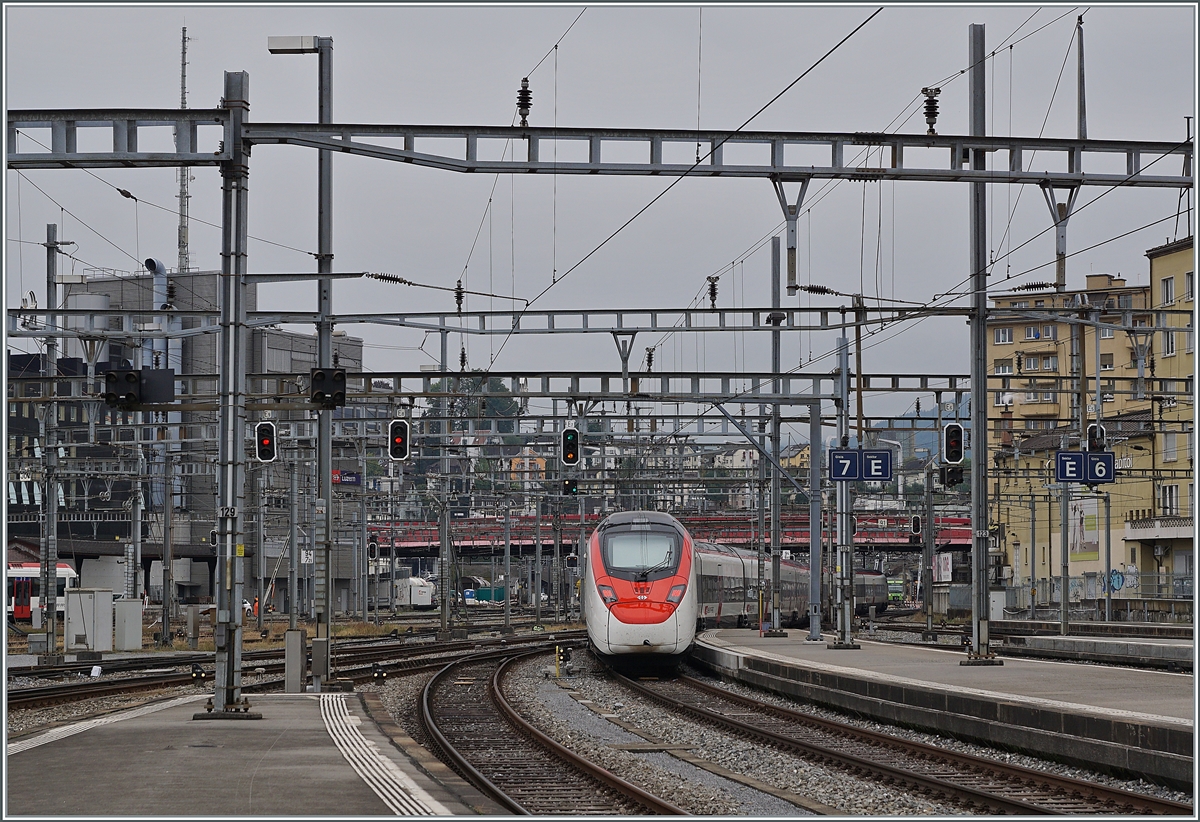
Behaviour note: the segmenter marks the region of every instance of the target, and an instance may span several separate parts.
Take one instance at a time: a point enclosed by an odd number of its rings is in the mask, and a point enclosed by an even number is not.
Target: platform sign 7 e
[[[1115,458],[1111,452],[1085,452],[1057,451],[1055,461],[1055,478],[1057,482],[1073,482],[1091,485],[1115,482]]]
[[[832,449],[829,453],[829,478],[834,481],[856,481],[863,480],[870,481],[889,482],[893,479],[892,462],[892,452],[885,450]]]

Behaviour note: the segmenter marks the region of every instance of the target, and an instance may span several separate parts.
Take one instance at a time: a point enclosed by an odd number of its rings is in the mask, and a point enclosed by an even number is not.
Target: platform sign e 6
[[[1057,451],[1055,461],[1055,478],[1057,482],[1072,482],[1092,485],[1115,482],[1115,458],[1111,452],[1081,452]]]

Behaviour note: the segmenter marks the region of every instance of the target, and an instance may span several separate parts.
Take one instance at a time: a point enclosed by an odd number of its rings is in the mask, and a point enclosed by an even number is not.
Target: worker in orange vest
[[[259,600],[257,596],[256,596],[253,603],[253,616],[257,617],[259,613]]]

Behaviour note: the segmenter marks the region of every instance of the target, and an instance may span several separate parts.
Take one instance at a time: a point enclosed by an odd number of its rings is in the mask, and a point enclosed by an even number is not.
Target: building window
[[[1165,330],[1161,332],[1162,334],[1162,354],[1164,357],[1169,356],[1173,356],[1176,352],[1175,332],[1171,330]]]
[[[1184,300],[1191,301],[1194,297],[1194,272],[1186,272],[1184,275]]]
[[[1009,375],[1013,374],[1013,359],[999,359],[994,361],[994,373],[997,375]]]
[[[994,329],[994,344],[1007,344],[1013,342],[1013,329],[1010,327],[999,327]]]
[[[1129,293],[1118,295],[1117,304],[1119,309],[1132,309],[1133,305],[1133,295]]]
[[[1025,340],[1035,340],[1040,338],[1040,332],[1036,326],[1025,326]]]
[[[1116,385],[1115,380],[1105,380],[1103,387],[1102,402],[1106,403],[1115,401],[1115,393]]]
[[[1024,371],[1038,371],[1040,364],[1040,358],[1035,356],[1033,356],[1024,358]]]
[[[1100,329],[1100,339],[1114,339],[1114,328],[1106,326]]]
[[[1045,300],[1036,300],[1034,304],[1035,307],[1044,307],[1045,305]]]
[[[1173,277],[1166,277],[1161,280],[1161,305],[1168,306],[1174,303],[1174,282]]]
[[[1114,355],[1111,353],[1102,353],[1100,359],[1100,370],[1114,370]]]
[[[1052,403],[1057,402],[1056,392],[1042,392],[1041,397],[1042,402]]]
[[[1131,546],[1130,551],[1130,564],[1135,565],[1137,564],[1137,550],[1136,546]]]
[[[1172,462],[1177,461],[1178,457],[1177,450],[1177,436],[1176,432],[1164,432],[1163,436],[1164,438],[1163,462]]]
[[[1058,368],[1058,359],[1057,355],[1051,355],[1042,357],[1042,370],[1047,371],[1052,371],[1057,372]]]
[[[1026,301],[1014,301],[1010,304],[1012,308],[1021,309],[1029,308],[1029,303],[1026,299]]]
[[[1185,349],[1186,353],[1192,353],[1194,348],[1194,336],[1193,327],[1190,320],[1189,324],[1183,333],[1184,337]]]
[[[1038,427],[1036,420],[1026,419],[1024,422],[1024,428],[1027,430],[1036,430]]]
[[[1162,516],[1179,516],[1179,485],[1165,485],[1161,487],[1160,504],[1160,512]]]
[[[1052,340],[1057,339],[1057,327],[1054,325],[1047,325],[1042,327],[1042,331],[1041,335],[1043,339],[1047,339]]]

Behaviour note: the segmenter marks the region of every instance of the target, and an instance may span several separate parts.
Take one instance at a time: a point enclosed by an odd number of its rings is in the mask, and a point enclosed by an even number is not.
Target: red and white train
[[[757,554],[743,549],[695,541],[685,527],[671,515],[647,510],[616,513],[603,520],[589,539],[581,588],[581,607],[590,642],[596,652],[605,657],[641,656],[677,661],[689,650],[698,631],[713,627],[749,627],[757,625],[759,604]],[[809,578],[807,567],[790,560],[780,560],[780,620],[788,627],[807,625]],[[864,615],[872,604],[881,613],[888,605],[887,581],[882,572],[862,570],[855,573],[855,612]],[[770,561],[764,562],[764,580],[770,582]]]
[[[6,571],[6,607],[8,619],[26,621],[32,619],[32,613],[42,607],[42,598],[40,588],[40,563],[29,563],[9,562]],[[64,613],[67,588],[74,588],[79,586],[79,575],[68,563],[58,562],[57,567],[56,611],[60,616]]]

